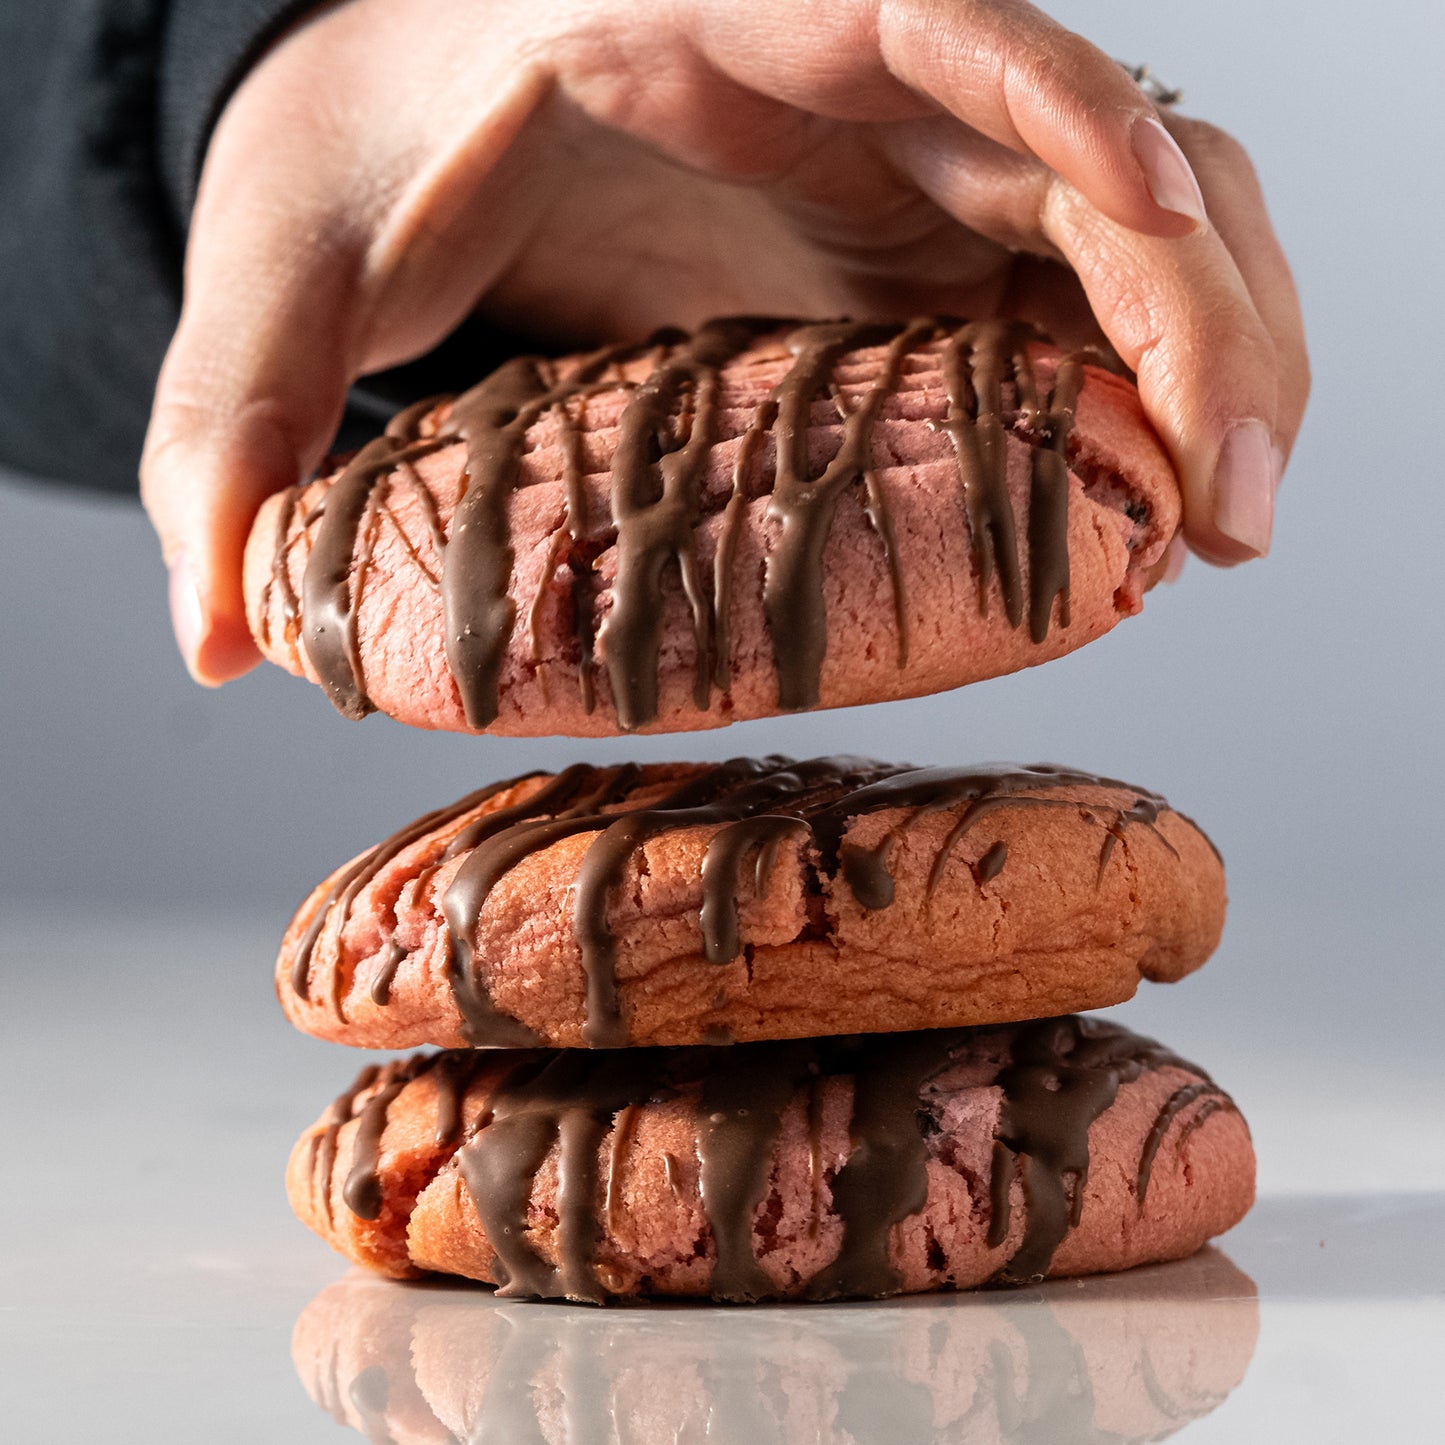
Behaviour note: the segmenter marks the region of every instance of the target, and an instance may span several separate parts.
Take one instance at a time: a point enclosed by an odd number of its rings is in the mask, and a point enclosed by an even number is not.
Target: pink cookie
[[[992,766],[919,769],[856,758],[568,768],[496,784],[419,820],[335,873],[303,904],[282,941],[276,984],[288,1016],[303,1030],[333,1041],[381,1049],[436,1045],[677,1045],[988,1024],[1104,1007],[1131,997],[1142,978],[1172,982],[1204,963],[1218,942],[1225,912],[1225,872],[1207,837],[1155,793],[1065,768]]]
[[[602,1300],[630,1294],[704,1296],[733,1301],[866,1297],[1109,1271],[1186,1256],[1239,1221],[1254,1199],[1254,1157],[1247,1128],[1232,1102],[1202,1071],[1151,1042],[1105,1022],[1068,1017],[1003,1028],[675,1050],[446,1052],[367,1070],[294,1148],[287,1188],[297,1215],[350,1259],[399,1278],[433,1271],[494,1283],[503,1295]]]
[[[558,362],[519,357],[464,395],[414,407],[341,468],[267,501],[256,520],[244,560],[248,621],[266,657],[320,684],[348,717],[378,709],[418,727],[523,735],[692,730],[804,708],[843,706],[932,693],[1049,660],[1091,641],[1138,608],[1181,516],[1177,482],[1131,382],[1015,323],[929,320],[896,326],[728,321]]]

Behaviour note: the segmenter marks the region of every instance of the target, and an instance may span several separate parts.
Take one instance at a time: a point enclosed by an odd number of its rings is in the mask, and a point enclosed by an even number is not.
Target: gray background
[[[1051,757],[1157,786],[1208,827],[1230,862],[1232,915],[1218,958],[1176,988],[1147,988],[1124,1014],[1212,1069],[1249,1115],[1260,1158],[1261,1205],[1222,1246],[1261,1285],[1261,1345],[1240,1389],[1186,1432],[1192,1442],[1432,1440],[1442,1318],[1438,1247],[1445,1187],[1444,949],[1445,779],[1437,721],[1445,695],[1438,577],[1445,515],[1440,456],[1445,134],[1437,96],[1445,10],[1438,0],[1384,0],[1346,13],[1307,0],[1061,1],[1048,7],[1119,56],[1146,61],[1252,149],[1303,292],[1317,372],[1314,401],[1282,499],[1275,556],[1226,576],[1197,565],[1104,641],[1046,668],[940,698],[638,743],[503,742],[413,734],[383,719],[345,724],[316,690],[267,668],[213,695],[188,683],[169,639],[159,554],[139,510],[0,485],[0,1048],[7,1070],[0,1138],[0,1415],[24,1440],[355,1442],[306,1399],[287,1356],[296,1313],[345,1267],[291,1218],[279,1182],[286,1149],[357,1067],[356,1054],[299,1036],[284,1023],[270,991],[270,960],[290,910],[331,866],[418,813],[498,775],[574,759],[853,749],[926,761]],[[857,1306],[856,1350],[871,1363],[884,1312]],[[611,1313],[612,1359],[638,1354],[626,1311]],[[1139,1335],[1199,1328],[1191,1316],[1136,1318]],[[912,1396],[880,1377],[877,1409],[898,1419]],[[790,1312],[800,1338],[839,1323],[833,1312]],[[741,1437],[718,1399],[719,1440]]]
[[[1445,6],[1385,0],[1343,22],[1315,4],[1222,0],[1193,6],[1075,1],[1048,7],[1120,57],[1144,60],[1186,92],[1185,109],[1222,123],[1252,149],[1302,290],[1315,360],[1315,397],[1283,492],[1274,556],[1228,575],[1191,562],[1180,585],[1152,594],[1143,615],[1083,652],[1041,669],[933,699],[745,725],[710,734],[592,744],[483,740],[412,733],[380,717],[352,725],[335,716],[318,691],[267,667],[215,694],[190,685],[170,645],[158,551],[138,508],[0,486],[0,857],[0,907],[8,917],[58,930],[224,916],[257,940],[253,985],[264,1009],[269,952],[293,907],[330,867],[418,813],[495,777],[572,760],[847,749],[925,761],[1052,759],[1113,773],[1161,790],[1210,829],[1229,862],[1234,914],[1219,959],[1178,990],[1154,990],[1140,1016],[1176,1042],[1248,1052],[1278,1036],[1287,1050],[1349,1035],[1362,1049],[1427,1049],[1442,1010],[1441,873],[1445,857],[1445,773],[1438,747],[1442,645],[1438,579],[1444,522],[1437,357],[1445,330],[1438,262],[1445,160],[1436,84],[1424,82],[1445,52]]]

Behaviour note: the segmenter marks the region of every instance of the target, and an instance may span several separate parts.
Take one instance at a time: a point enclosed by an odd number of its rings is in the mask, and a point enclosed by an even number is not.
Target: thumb
[[[339,423],[347,386],[353,266],[333,248],[316,242],[317,228],[274,207],[228,196],[225,210],[202,196],[192,230],[182,318],[161,371],[141,463],[141,493],[169,570],[173,625],[184,662],[197,681],[214,686],[246,671],[260,659],[246,624],[241,578],[245,542],[255,514],[268,494],[294,484],[315,466]]]

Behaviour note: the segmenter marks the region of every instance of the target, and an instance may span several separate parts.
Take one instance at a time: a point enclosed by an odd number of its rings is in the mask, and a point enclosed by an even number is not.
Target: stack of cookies
[[[1196,969],[1216,946],[1226,905],[1222,864],[1205,835],[1154,792],[1059,766],[908,767],[855,758],[759,758],[709,765],[578,765],[490,785],[412,824],[331,876],[302,907],[283,940],[277,987],[291,1020],[316,1036],[370,1048],[442,1047],[365,1071],[300,1140],[287,1181],[297,1214],[348,1257],[396,1277],[437,1272],[490,1282],[505,1294],[598,1301],[632,1295],[824,1299],[1041,1279],[1180,1257],[1237,1222],[1253,1199],[1253,1156],[1244,1120],[1203,1070],[1112,1024],[1075,1017]],[[1136,610],[1179,520],[1178,491],[1129,381],[1016,325],[924,321],[893,327],[731,321],[557,362],[523,357],[461,397],[414,406],[344,466],[267,504],[254,527],[245,572],[252,629],[268,656],[321,683],[340,710],[474,732],[590,734],[707,727],[778,712],[932,692],[1062,654]]]

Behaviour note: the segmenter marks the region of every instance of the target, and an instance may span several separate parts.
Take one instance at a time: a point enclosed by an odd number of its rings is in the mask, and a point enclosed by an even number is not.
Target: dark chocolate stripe
[[[1010,1221],[1010,1186],[1016,1173],[1021,1178],[1027,1214],[1021,1243],[995,1277],[1002,1283],[1029,1283],[1043,1278],[1058,1246],[1081,1215],[1089,1169],[1089,1127],[1113,1103],[1119,1088],[1147,1070],[1173,1065],[1201,1073],[1150,1040],[1072,1016],[1023,1025],[1014,1036],[1010,1062],[997,1079],[1003,1091],[991,1181],[992,1210],[988,1243],[996,1248],[1008,1238]]]
[[[481,729],[497,716],[500,659],[516,615],[508,590],[513,561],[507,505],[514,487],[525,429],[541,410],[540,401],[549,392],[534,358],[515,358],[453,404],[450,424],[467,448],[466,485],[453,517],[442,581],[446,654],[468,724]]]
[[[707,1072],[698,1104],[697,1133],[701,1199],[717,1251],[709,1291],[716,1298],[733,1302],[755,1301],[775,1292],[775,1286],[757,1262],[753,1249],[754,1216],[767,1191],[771,1164],[783,1113],[808,1075],[810,1048],[807,1044],[778,1049],[764,1069],[730,1068],[727,1062]]]
[[[353,1146],[352,1167],[343,1186],[343,1198],[351,1212],[360,1218],[370,1221],[380,1218],[383,1202],[383,1192],[378,1172],[380,1142],[390,1106],[410,1077],[402,1071],[393,1071],[384,1086],[369,1098],[359,1117],[358,1131]]]
[[[933,322],[915,322],[891,339],[881,372],[844,422],[840,449],[817,478],[809,478],[807,450],[812,401],[829,390],[834,366],[847,351],[883,342],[889,333],[874,326],[841,323],[804,328],[789,341],[797,361],[777,389],[777,417],[774,427],[776,457],[774,486],[767,513],[781,525],[781,535],[767,562],[762,598],[779,675],[779,706],[791,709],[817,706],[827,636],[823,558],[840,497],[872,464],[873,430],[884,402],[896,388],[904,356],[934,332]]]
[[[372,711],[357,655],[356,618],[361,588],[352,586],[357,541],[367,526],[377,482],[389,472],[399,446],[385,435],[364,446],[331,487],[324,501],[321,523],[305,567],[302,592],[302,643],[328,697],[340,713],[356,721]]]
[[[975,868],[976,879],[981,884],[993,881],[999,874],[1007,861],[1008,845],[1000,841],[990,846],[980,858]]]
[[[536,357],[516,357],[452,404],[449,426],[467,448],[467,484],[454,514],[442,579],[446,652],[469,725],[480,730],[491,723],[498,713],[500,666],[515,623],[516,608],[509,591],[513,560],[507,505],[519,482],[521,457],[528,429],[544,415],[595,388],[600,377],[636,348],[612,346],[581,360],[564,378],[551,379],[551,365]]]
[[[382,1072],[381,1066],[373,1064],[365,1067],[347,1090],[336,1098],[322,1123],[321,1131],[311,1137],[309,1171],[313,1192],[319,1195],[328,1224],[334,1224],[331,1195],[331,1183],[337,1152],[340,1128],[352,1118],[356,1098],[375,1083]]]
[[[357,721],[374,710],[365,688],[356,627],[364,580],[374,547],[378,486],[403,461],[437,448],[442,443],[417,437],[417,425],[436,403],[424,400],[394,417],[384,434],[365,445],[346,466],[311,515],[322,518],[303,572],[301,600],[301,642],[329,698],[343,715]],[[273,564],[273,577],[286,571],[285,548],[278,548]]]
[[[1083,375],[1081,362],[1073,355],[1060,359],[1047,409],[1025,418],[1027,424],[1041,433],[1043,442],[1033,453],[1028,534],[1029,541],[1030,637],[1037,645],[1047,638],[1056,601],[1061,626],[1070,625],[1068,528],[1069,482],[1067,466],[1067,440],[1073,425],[1075,407]],[[1020,369],[1020,377],[1029,370],[1026,359]]]
[[[597,1152],[616,1114],[644,1098],[649,1081],[639,1075],[639,1060],[629,1053],[601,1054],[560,1051],[525,1057],[500,1085],[489,1102],[490,1117],[460,1152],[459,1165],[485,1231],[498,1254],[499,1294],[562,1297],[598,1302],[606,1295],[591,1269],[600,1233]],[[537,1174],[554,1147],[558,1147],[557,1240],[559,1263],[553,1267],[526,1241],[528,1207]]]
[[[388,943],[381,962],[373,976],[369,992],[372,1001],[381,1006],[387,1005],[390,1000],[391,990],[398,967],[407,955],[406,949],[393,937]]]
[[[408,847],[489,800],[493,796],[525,780],[525,776],[491,785],[468,795],[454,804],[431,812],[368,851],[342,871],[318,906],[296,947],[290,974],[291,986],[299,998],[309,997],[311,967],[315,948],[332,909],[339,909],[339,929],[356,897],[371,879]]]
[[[1195,1117],[1195,1124],[1222,1108],[1234,1108],[1233,1101],[1227,1093],[1207,1079],[1201,1082],[1183,1086],[1174,1092],[1161,1106],[1150,1129],[1141,1152],[1136,1181],[1136,1194],[1140,1210],[1143,1208],[1155,1158],[1172,1123],[1179,1113],[1201,1099],[1207,1100]]]
[[[889,1255],[893,1227],[925,1208],[928,1191],[926,1166],[931,1154],[917,1122],[923,1085],[944,1069],[960,1041],[957,1033],[902,1034],[861,1046],[850,1063],[854,1078],[852,1152],[832,1183],[833,1207],[843,1222],[844,1233],[839,1256],[808,1283],[807,1296],[815,1300],[850,1295],[881,1296],[897,1292],[902,1283]]]
[[[704,711],[710,702],[712,616],[696,547],[696,533],[708,461],[717,438],[717,410],[723,365],[746,348],[753,336],[752,328],[735,322],[710,323],[674,351],[633,395],[621,419],[618,445],[612,461],[612,514],[616,529],[617,569],[612,608],[598,635],[607,660],[608,675],[620,727],[631,730],[657,716],[658,664],[662,640],[665,568],[675,560],[692,612],[696,663],[694,701]],[[680,445],[671,435],[672,414],[685,393],[691,396],[692,419]]]
[[[942,366],[948,397],[948,410],[944,428],[952,440],[959,465],[963,506],[970,533],[981,613],[986,613],[991,579],[997,573],[1008,619],[1017,628],[1023,617],[1022,585],[1015,514],[1007,485],[1003,384],[1017,347],[1006,322],[968,324],[954,333],[943,351]]]
[[[291,524],[296,514],[301,488],[292,486],[285,493],[277,514],[277,523],[271,567],[266,592],[262,599],[261,614],[269,638],[270,595],[273,588],[280,591],[283,622],[288,625],[297,621],[300,614],[300,604],[290,577],[288,557],[292,540],[290,534]]]
[[[726,964],[741,953],[738,911],[739,875],[743,859],[751,852],[755,856],[754,893],[762,896],[778,845],[784,837],[807,827],[805,820],[785,815],[766,815],[740,820],[718,831],[708,845],[702,865],[703,897],[700,913],[704,957],[713,964]]]

